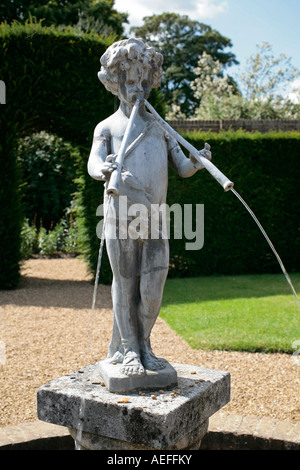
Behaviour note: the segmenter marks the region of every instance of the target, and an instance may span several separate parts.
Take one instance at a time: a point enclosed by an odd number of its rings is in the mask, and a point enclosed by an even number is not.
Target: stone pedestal
[[[177,374],[177,385],[172,389],[158,389],[154,385],[153,390],[138,391],[126,393],[113,393],[108,390],[100,374],[99,362],[53,381],[40,387],[37,394],[37,411],[40,420],[67,427],[75,441],[77,448],[91,450],[168,450],[198,449],[207,430],[209,417],[230,401],[230,376],[228,372],[180,364],[171,364]]]
[[[99,362],[99,370],[106,387],[110,392],[117,393],[127,393],[139,390],[158,390],[177,386],[177,373],[174,367],[164,359],[160,359],[165,362],[165,368],[154,371],[146,370],[144,375],[140,376],[128,376],[122,373],[122,364],[114,363],[107,359]]]

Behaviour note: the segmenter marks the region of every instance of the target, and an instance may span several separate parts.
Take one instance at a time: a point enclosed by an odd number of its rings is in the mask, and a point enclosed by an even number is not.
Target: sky
[[[115,0],[115,8],[121,12],[129,13],[129,26],[125,27],[127,33],[130,26],[138,26],[143,24],[143,17],[166,12],[178,13],[182,15],[186,15],[191,19],[207,24],[224,36],[229,38],[233,45],[230,49],[235,55],[240,64],[236,67],[230,67],[226,72],[233,74],[241,72],[246,62],[247,58],[256,53],[256,45],[267,41],[271,46],[275,57],[278,57],[281,53],[291,57],[292,64],[300,69],[300,0],[161,0]]]

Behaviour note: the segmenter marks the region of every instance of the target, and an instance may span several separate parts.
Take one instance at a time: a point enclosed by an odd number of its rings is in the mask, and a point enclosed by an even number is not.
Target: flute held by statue
[[[123,165],[123,163],[128,143],[129,139],[133,126],[134,122],[140,103],[141,99],[139,97],[135,103],[132,109],[128,124],[127,125],[123,139],[116,159],[117,167],[112,173],[110,179],[107,190],[106,191],[108,195],[118,195],[118,186]]]

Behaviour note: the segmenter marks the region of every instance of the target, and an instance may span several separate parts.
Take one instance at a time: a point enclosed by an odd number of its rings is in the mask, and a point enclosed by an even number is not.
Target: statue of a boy
[[[166,203],[168,176],[168,163],[172,165],[182,177],[190,177],[203,166],[192,157],[186,158],[176,140],[165,132],[150,113],[146,111],[142,100],[135,120],[130,142],[138,140],[124,160],[119,188],[119,196],[111,197],[108,209],[106,231],[106,246],[113,274],[112,293],[114,319],[112,337],[107,355],[111,360],[122,364],[122,373],[130,376],[143,375],[146,370],[158,370],[164,367],[165,361],[156,357],[152,351],[150,343],[150,335],[160,310],[164,286],[168,271],[169,257],[169,245],[166,236],[153,239],[147,234],[139,237],[121,236],[117,225],[117,237],[110,237],[110,221],[120,216],[119,198],[125,195],[129,206],[138,203],[148,208],[149,218],[151,205]],[[163,56],[141,40],[133,38],[117,42],[110,46],[101,58],[101,69],[98,76],[108,91],[119,97],[120,103],[119,110],[95,127],[93,143],[88,163],[88,172],[92,178],[106,182],[106,188],[112,171],[116,168],[115,159],[120,147],[132,109],[138,96],[148,98],[152,88],[159,87],[162,74]],[[208,158],[211,158],[210,151],[204,150],[199,153]],[[108,197],[105,193],[105,205],[108,205]],[[130,215],[125,223],[130,223]]]

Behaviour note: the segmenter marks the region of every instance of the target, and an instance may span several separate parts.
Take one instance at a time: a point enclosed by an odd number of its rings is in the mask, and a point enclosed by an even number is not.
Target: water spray
[[[273,252],[277,260],[286,279],[290,287],[295,298],[299,308],[300,308],[300,303],[297,294],[289,276],[284,265],[273,244],[269,238],[267,234],[257,218],[254,213],[240,195],[235,189],[231,188],[231,190],[244,206],[250,214],[258,226],[265,238]]]

